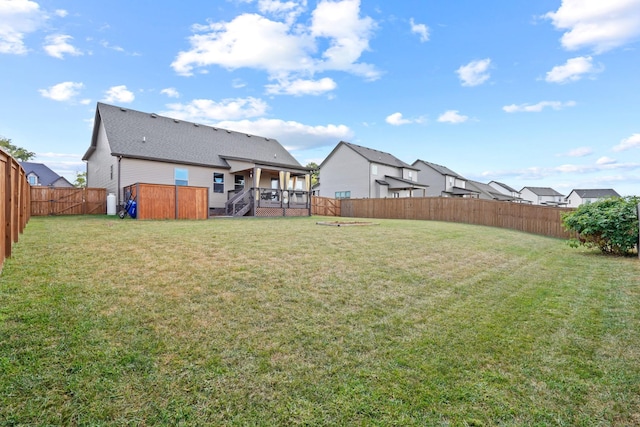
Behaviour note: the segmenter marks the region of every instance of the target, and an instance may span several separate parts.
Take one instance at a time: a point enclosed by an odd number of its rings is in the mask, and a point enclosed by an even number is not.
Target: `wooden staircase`
[[[227,216],[239,217],[244,216],[252,212],[253,204],[253,189],[249,189],[240,192],[235,195],[225,203],[225,212]]]

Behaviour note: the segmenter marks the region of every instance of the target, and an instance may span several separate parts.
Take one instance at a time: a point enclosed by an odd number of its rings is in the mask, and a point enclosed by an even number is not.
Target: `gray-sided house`
[[[428,186],[428,188],[426,196],[433,197],[456,197],[479,198],[479,192],[474,189],[467,188],[467,180],[463,177],[450,169],[444,166],[418,159],[411,165],[419,170],[419,182],[424,185]]]
[[[388,153],[346,142],[341,141],[319,166],[319,195],[338,199],[345,198],[376,198],[399,197],[419,197],[424,196],[427,187],[418,182],[418,170]]]
[[[31,186],[58,187],[67,188],[71,188],[74,186],[67,179],[59,175],[42,163],[26,162],[19,162],[25,171],[28,181]]]
[[[275,139],[242,133],[106,104],[98,102],[90,146],[83,158],[87,163],[87,186],[106,188],[108,193],[116,194],[118,205],[123,205],[127,199],[123,189],[137,183],[209,187],[209,206],[211,214],[237,216],[247,215],[262,216],[299,216],[310,215],[310,171],[304,167]]]
[[[527,202],[523,200],[519,191],[518,191],[504,183],[496,181],[491,181],[487,184],[499,192],[512,198],[511,202],[512,201],[518,203],[523,203]]]
[[[470,190],[474,190],[478,192],[478,198],[486,200],[506,201],[510,202],[514,201],[514,198],[508,195],[504,194],[488,184],[483,183],[476,181],[471,180],[467,180],[466,187]]]
[[[581,205],[595,202],[604,199],[614,197],[621,197],[615,190],[611,189],[573,189],[566,198],[569,207],[577,207]]]
[[[523,187],[520,191],[522,199],[534,205],[555,206],[566,206],[565,196],[553,189],[548,187]]]

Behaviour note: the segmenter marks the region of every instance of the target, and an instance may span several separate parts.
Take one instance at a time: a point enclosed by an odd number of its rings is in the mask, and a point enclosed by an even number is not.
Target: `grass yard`
[[[5,264],[0,280],[0,426],[39,425],[270,425],[601,426],[640,425],[640,260],[601,256],[598,252],[568,247],[564,241],[493,228],[427,221],[377,220],[375,226],[325,227],[314,223],[335,218],[221,219],[205,221],[138,221],[104,217],[33,217]]]

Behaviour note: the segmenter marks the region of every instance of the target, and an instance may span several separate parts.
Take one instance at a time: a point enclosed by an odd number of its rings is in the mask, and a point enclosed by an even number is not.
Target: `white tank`
[[[107,197],[107,215],[116,215],[116,198],[115,194],[111,193],[109,193]]]

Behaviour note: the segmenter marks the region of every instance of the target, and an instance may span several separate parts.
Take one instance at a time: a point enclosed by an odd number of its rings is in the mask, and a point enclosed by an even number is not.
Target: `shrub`
[[[581,245],[598,248],[604,253],[620,255],[630,255],[638,243],[638,223],[637,206],[640,201],[640,197],[635,196],[620,198],[610,198],[579,206],[575,211],[562,214],[562,222],[565,229],[569,231],[574,231],[577,235],[577,239],[573,239],[570,244],[575,247]]]

